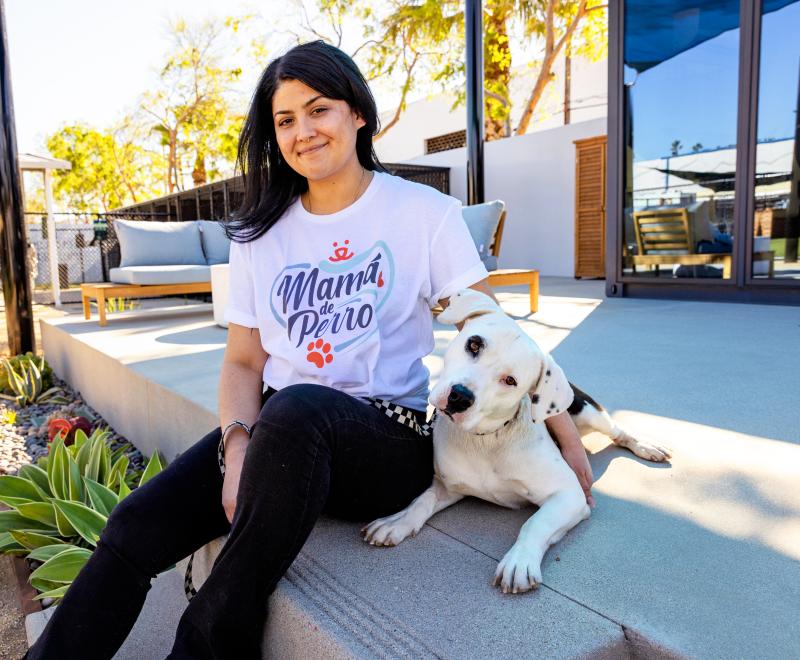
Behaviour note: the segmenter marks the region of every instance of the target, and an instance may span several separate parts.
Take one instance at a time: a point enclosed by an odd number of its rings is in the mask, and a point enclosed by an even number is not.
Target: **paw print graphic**
[[[314,364],[321,369],[324,365],[333,361],[333,355],[330,353],[331,345],[322,339],[317,339],[316,342],[312,342],[307,345],[307,349],[309,352],[306,359]]]

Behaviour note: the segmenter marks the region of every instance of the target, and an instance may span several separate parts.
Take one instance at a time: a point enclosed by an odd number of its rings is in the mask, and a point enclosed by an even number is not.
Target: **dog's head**
[[[483,434],[495,431],[516,416],[524,396],[531,396],[533,421],[539,422],[550,416],[564,411],[572,401],[572,391],[563,372],[550,355],[544,352],[489,296],[468,288],[453,296],[448,307],[439,315],[438,320],[450,323],[464,323],[463,328],[446,350],[442,372],[429,400],[440,412],[446,414],[466,432]]]

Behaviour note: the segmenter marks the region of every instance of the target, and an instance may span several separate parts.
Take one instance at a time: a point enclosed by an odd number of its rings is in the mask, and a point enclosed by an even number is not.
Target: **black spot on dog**
[[[580,413],[587,404],[593,406],[599,411],[604,410],[603,406],[596,402],[592,397],[581,390],[571,383],[570,384],[574,396],[572,404],[567,409],[571,415],[576,415]]]
[[[549,370],[547,370],[546,373],[547,376],[550,376],[551,375],[551,371]]]
[[[479,353],[485,346],[485,342],[483,338],[477,335],[473,335],[467,339],[465,349],[468,353],[476,358]]]
[[[531,397],[532,403],[537,404],[539,401],[539,395],[537,394],[533,394]]]

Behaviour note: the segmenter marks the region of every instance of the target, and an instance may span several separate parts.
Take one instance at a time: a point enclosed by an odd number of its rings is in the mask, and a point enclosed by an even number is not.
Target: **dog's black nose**
[[[462,412],[470,407],[474,403],[475,397],[473,393],[466,387],[460,384],[457,384],[452,387],[448,396],[447,406],[445,412],[452,414]]]

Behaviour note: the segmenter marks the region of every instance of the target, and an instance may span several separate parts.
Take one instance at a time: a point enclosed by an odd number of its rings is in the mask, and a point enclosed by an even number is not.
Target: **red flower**
[[[73,445],[75,433],[78,429],[83,430],[87,436],[91,434],[92,430],[91,423],[84,416],[79,416],[68,419],[61,418],[50,420],[48,427],[48,442],[52,442],[58,434],[62,434],[65,438],[65,446]]]

